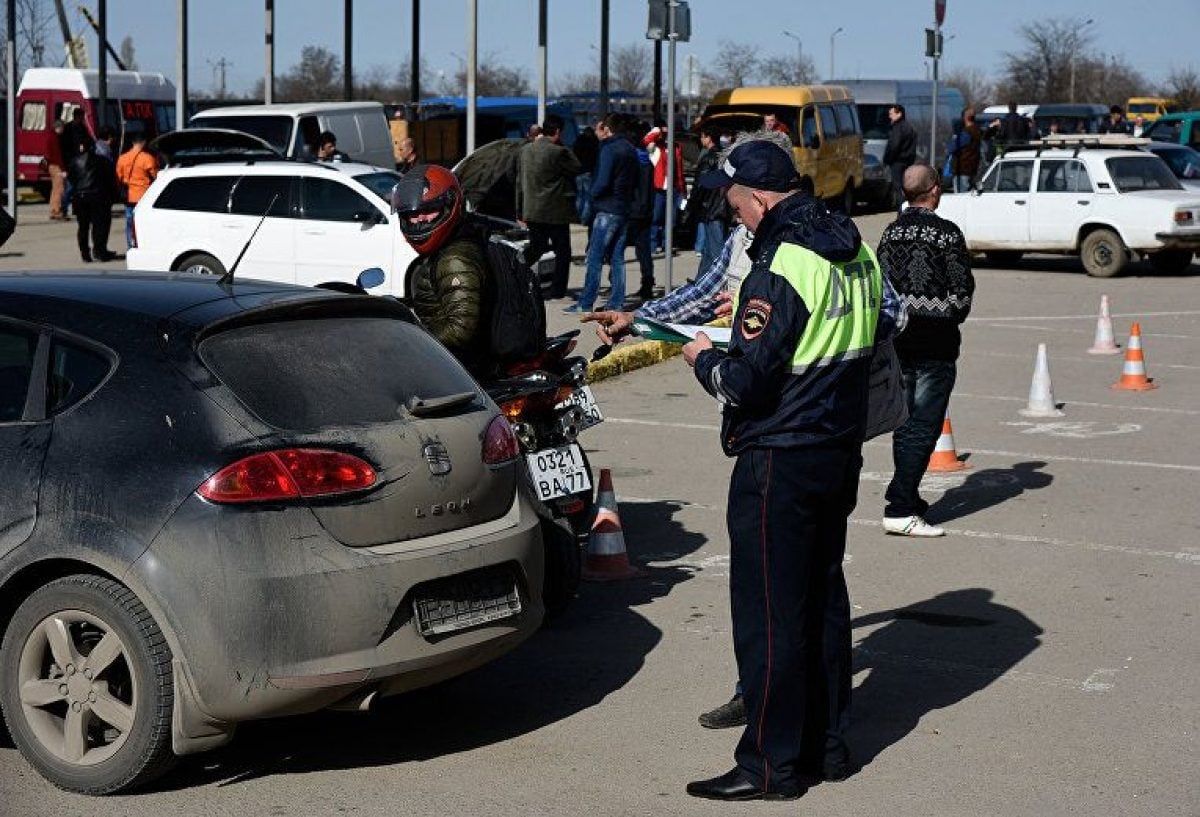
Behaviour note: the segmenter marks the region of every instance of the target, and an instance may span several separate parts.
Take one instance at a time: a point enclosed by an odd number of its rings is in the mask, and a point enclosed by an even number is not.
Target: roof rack
[[[1105,149],[1136,148],[1151,143],[1149,138],[1132,136],[1121,134],[1064,134],[1043,137],[1038,139],[1029,140],[1027,147],[1036,148],[1038,157],[1043,150],[1049,148],[1074,148],[1073,156],[1078,156],[1081,150],[1086,148],[1097,149]]]

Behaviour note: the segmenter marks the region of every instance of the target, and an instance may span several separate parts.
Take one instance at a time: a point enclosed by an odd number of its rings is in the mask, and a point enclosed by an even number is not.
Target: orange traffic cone
[[[597,500],[596,515],[589,537],[586,560],[582,573],[583,579],[593,581],[610,581],[631,578],[642,574],[629,562],[621,526],[610,469],[601,469]]]
[[[953,437],[950,417],[948,411],[944,418],[942,432],[936,444],[935,449],[931,456],[926,471],[935,472],[951,472],[965,469],[971,467],[958,458]]]
[[[1121,379],[1116,383],[1112,384],[1111,388],[1122,390],[1133,390],[1140,391],[1153,389],[1158,387],[1147,376],[1141,342],[1140,324],[1135,322],[1132,326],[1124,360]]]

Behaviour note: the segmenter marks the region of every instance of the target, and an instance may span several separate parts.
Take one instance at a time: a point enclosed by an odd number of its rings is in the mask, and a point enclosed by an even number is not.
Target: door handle
[[[240,222],[222,222],[222,227],[228,229],[241,229],[244,225]]]
[[[1015,200],[1014,202],[1016,205],[1023,206],[1027,203],[1026,200]]]
[[[1090,200],[1077,200],[1076,204],[1081,205],[1090,205]]]
[[[325,235],[326,231],[322,229],[311,228],[307,228],[302,230],[303,233],[307,235]]]

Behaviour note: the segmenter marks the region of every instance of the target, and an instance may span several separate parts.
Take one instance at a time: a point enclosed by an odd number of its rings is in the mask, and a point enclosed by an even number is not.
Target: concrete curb
[[[682,344],[659,341],[644,341],[625,346],[619,346],[599,361],[589,364],[587,374],[587,383],[594,383],[614,377],[624,373],[651,366],[677,356],[681,354]],[[731,324],[728,318],[722,318],[705,325],[716,327],[727,327]]]

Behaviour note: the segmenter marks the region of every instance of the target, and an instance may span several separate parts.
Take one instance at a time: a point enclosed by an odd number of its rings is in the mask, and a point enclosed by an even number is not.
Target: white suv
[[[162,171],[138,204],[134,216],[136,246],[127,253],[127,268],[142,270],[184,270],[223,275],[246,249],[237,267],[236,276],[312,286],[331,281],[354,282],[362,270],[378,266],[387,276],[383,287],[373,292],[402,296],[406,269],[417,255],[400,231],[398,217],[390,212],[390,192],[400,177],[395,171],[358,163],[313,163],[271,159],[246,161],[222,161],[170,167]]]
[[[1134,253],[1147,256],[1156,270],[1167,274],[1186,271],[1200,245],[1200,190],[1185,191],[1162,159],[1136,149],[1149,140],[1090,136],[1047,138],[1038,146],[1008,151],[994,163],[973,192],[943,196],[937,213],[960,226],[970,250],[986,253],[990,260],[1006,264],[1014,263],[1026,252],[1079,254],[1086,271],[1092,276],[1107,277],[1121,273]]]

